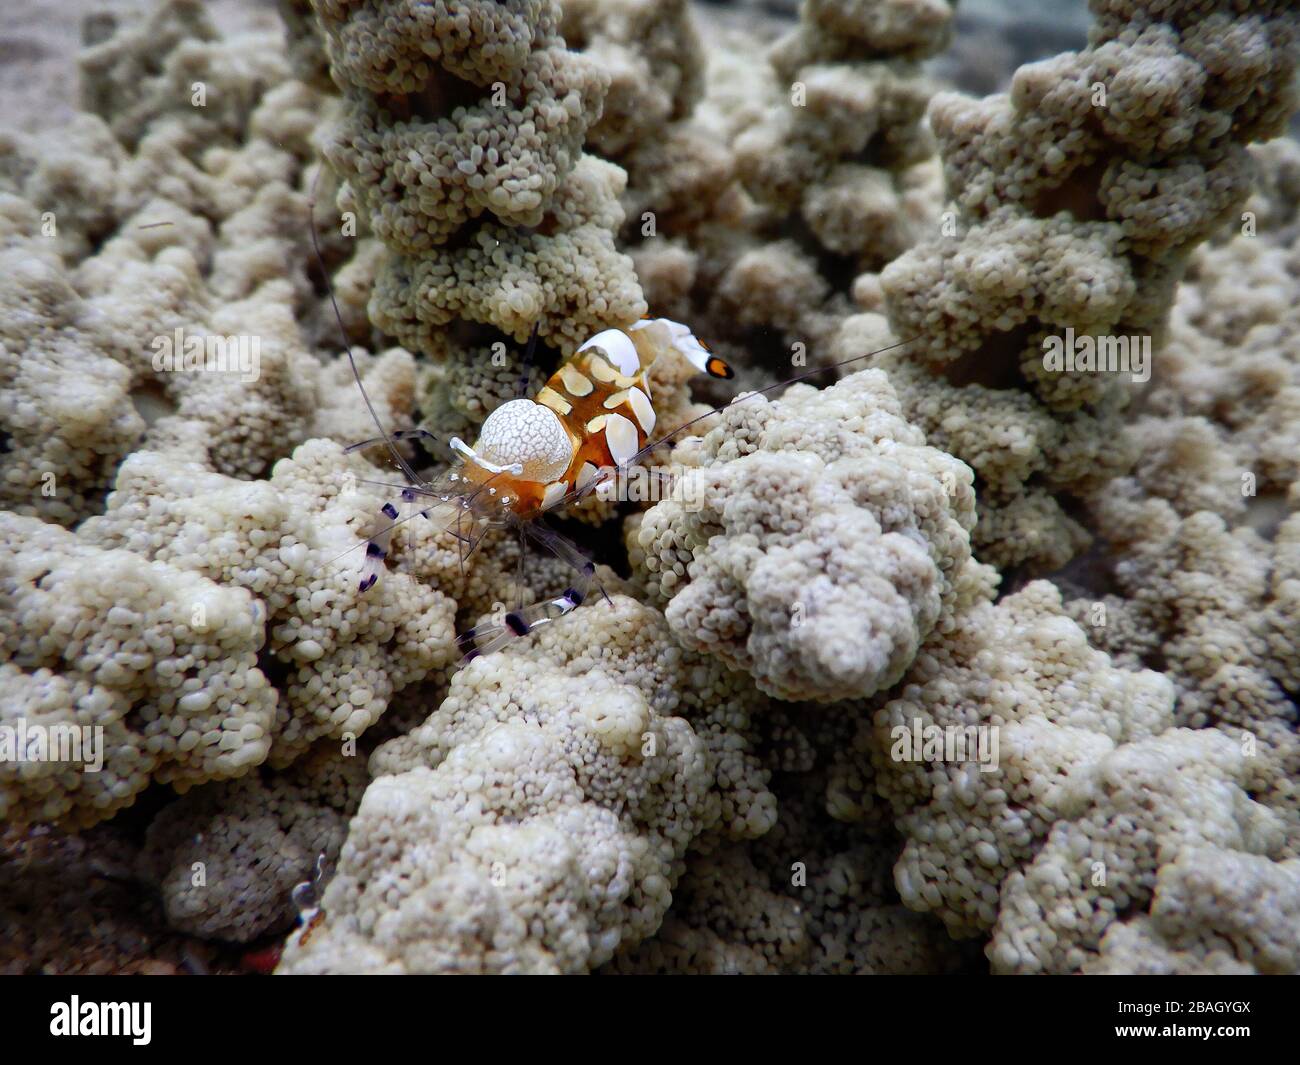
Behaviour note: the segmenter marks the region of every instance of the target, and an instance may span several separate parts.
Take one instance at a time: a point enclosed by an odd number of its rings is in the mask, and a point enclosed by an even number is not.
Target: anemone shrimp
[[[658,359],[674,352],[710,378],[731,379],[735,373],[682,323],[648,316],[625,326],[604,329],[582,343],[532,398],[522,397],[504,402],[487,416],[472,447],[456,437],[450,438],[451,466],[431,481],[420,476],[396,446],[399,441],[437,438],[425,429],[386,430],[363,384],[320,252],[318,236],[309,205],[312,238],[356,385],[380,435],[348,446],[347,453],[383,444],[409,483],[396,486],[404,503],[415,504],[414,513],[403,516],[395,502],[386,502],[380,511],[387,524],[365,542],[366,557],[358,589],[367,593],[385,569],[392,532],[404,522],[450,506],[456,516],[448,529],[463,546],[462,564],[492,528],[512,528],[521,540],[519,605],[498,624],[474,626],[456,639],[465,662],[493,651],[573,612],[586,600],[595,576],[595,564],[573,541],[544,522],[546,517],[598,490],[686,429],[738,402],[905,345],[909,340],[809,371],[758,390],[747,392],[651,440],[658,421],[647,376]],[[523,564],[530,540],[577,572],[577,581],[557,597],[523,604]],[[535,325],[524,361],[530,363],[539,330]]]
[[[428,503],[427,511],[447,504],[455,509],[454,533],[472,552],[488,529],[506,527],[516,530],[524,552],[529,541],[552,553],[578,573],[576,582],[557,597],[507,612],[501,625],[473,627],[458,638],[466,660],[494,651],[511,638],[526,636],[537,627],[563,616],[585,602],[596,566],[570,539],[544,523],[544,516],[590,494],[641,459],[662,441],[650,441],[657,419],[647,375],[659,357],[674,350],[702,372],[724,380],[735,376],[729,366],[706,348],[685,326],[667,319],[646,318],[625,329],[606,329],[584,342],[533,397],[508,400],[488,414],[472,447],[454,436],[449,442],[454,465],[434,482],[422,482],[408,466],[402,470],[413,483],[401,491],[403,502]],[[366,542],[367,564],[359,584],[366,592],[380,576],[400,511],[391,501],[381,511],[390,524]],[[352,445],[351,450],[431,435],[423,429],[387,434]]]

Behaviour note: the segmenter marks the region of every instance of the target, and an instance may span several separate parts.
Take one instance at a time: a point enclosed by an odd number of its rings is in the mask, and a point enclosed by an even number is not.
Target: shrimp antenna
[[[634,454],[622,465],[630,466],[639,459],[686,429],[706,419],[754,396],[765,394],[820,374],[905,346],[919,337],[913,337],[895,343],[886,347],[808,371],[796,376],[756,390],[747,392],[734,398],[722,407],[715,408],[675,428],[658,439],[648,443],[640,450]]]
[[[314,214],[318,182],[326,163],[321,159],[313,179],[308,201],[308,217],[313,248],[330,301],[343,344],[343,350],[348,359],[354,378],[374,423],[387,447],[401,470],[411,482],[418,484],[421,480],[398,450],[392,438],[380,420],[361,378],[351,347],[341,313],[321,250]]]

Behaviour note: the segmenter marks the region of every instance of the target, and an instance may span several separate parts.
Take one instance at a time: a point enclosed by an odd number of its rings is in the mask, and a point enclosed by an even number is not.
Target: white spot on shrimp
[[[474,451],[489,462],[502,466],[517,464],[522,468],[522,477],[528,481],[549,482],[558,479],[568,467],[572,459],[572,443],[558,416],[547,407],[526,399],[507,401],[491,413],[485,421]]]
[[[624,466],[637,452],[638,438],[636,428],[630,420],[619,414],[613,413],[607,416],[604,431],[611,456],[617,465]]]
[[[562,383],[570,395],[581,398],[589,395],[593,390],[593,385],[587,377],[570,364],[565,364],[559,371]]]
[[[640,388],[634,387],[628,391],[628,401],[643,431],[648,435],[652,432],[656,423],[656,415],[649,397]]]
[[[558,504],[560,500],[564,498],[568,490],[567,482],[561,481],[556,481],[548,485],[544,492],[542,503],[542,510],[550,509]]]
[[[607,355],[611,363],[624,375],[634,375],[640,370],[640,362],[638,352],[631,338],[623,330],[611,329],[600,332],[581,345],[578,349],[579,353],[591,347],[600,347]]]
[[[668,326],[673,347],[698,369],[707,372],[707,364],[711,355],[694,335],[688,326],[665,318],[656,320]]]

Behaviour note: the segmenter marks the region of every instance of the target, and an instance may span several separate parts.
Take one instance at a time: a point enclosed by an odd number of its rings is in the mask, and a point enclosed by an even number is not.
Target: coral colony
[[[1300,968],[1300,147],[1288,132],[1300,41],[1300,15],[1289,0],[1093,0],[1086,45],[1007,70],[1006,91],[978,98],[944,83],[955,10],[946,0],[807,0],[788,18],[737,17],[683,0],[288,0],[219,32],[199,0],[152,0],[93,27],[79,58],[80,110],[66,123],[0,134],[0,957],[9,971],[181,971],[200,944],[216,970],[294,973],[1289,973]],[[104,887],[101,868],[130,869],[132,891]]]

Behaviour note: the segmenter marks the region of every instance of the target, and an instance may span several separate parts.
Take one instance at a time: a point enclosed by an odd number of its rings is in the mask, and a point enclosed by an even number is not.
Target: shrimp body
[[[732,369],[709,352],[686,326],[667,319],[644,319],[625,329],[607,329],[588,339],[552,376],[534,398],[509,401],[496,409],[485,421],[473,448],[454,437],[450,445],[466,458],[461,477],[472,484],[489,486],[489,491],[520,520],[528,521],[593,487],[602,471],[625,468],[639,457],[657,423],[647,373],[661,354],[674,349],[705,373],[718,377],[731,378]]]
[[[646,375],[660,356],[675,350],[703,372],[722,379],[734,376],[730,366],[716,357],[685,326],[671,320],[645,318],[625,329],[604,329],[581,345],[533,398],[508,401],[488,415],[472,448],[456,437],[449,444],[464,460],[439,482],[409,487],[401,497],[426,517],[439,503],[452,505],[456,518],[453,534],[473,551],[481,535],[474,530],[503,525],[518,529],[521,539],[521,567],[528,540],[557,556],[577,573],[576,583],[558,597],[524,606],[505,615],[504,623],[475,626],[457,638],[466,661],[491,651],[571,612],[585,601],[596,567],[572,542],[539,519],[547,512],[580,497],[645,454],[657,420]],[[369,539],[360,588],[364,593],[376,582],[387,558],[390,534],[401,519],[398,507],[388,502],[381,512],[390,524]],[[403,432],[383,440],[409,438]]]

